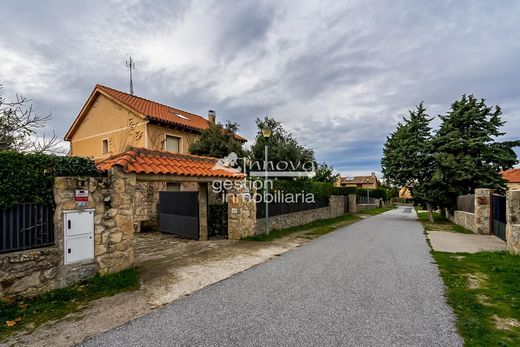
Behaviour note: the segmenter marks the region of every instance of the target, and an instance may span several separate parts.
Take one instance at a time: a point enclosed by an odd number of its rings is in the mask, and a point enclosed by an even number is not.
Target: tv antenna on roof
[[[130,94],[132,95],[134,94],[133,87],[132,70],[135,69],[135,62],[133,61],[131,55],[129,58],[129,61],[126,61],[126,66],[129,70],[130,76]]]

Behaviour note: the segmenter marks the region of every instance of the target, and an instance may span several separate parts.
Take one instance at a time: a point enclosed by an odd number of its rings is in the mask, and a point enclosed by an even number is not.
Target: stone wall
[[[507,183],[507,189],[512,191],[515,190],[520,190],[520,183],[516,183],[517,182],[513,183]]]
[[[228,239],[238,240],[242,238],[253,236],[255,235],[256,225],[256,201],[252,199],[243,199],[241,195],[234,195],[230,194],[227,199],[228,205]]]
[[[478,234],[490,234],[491,230],[490,228],[491,218],[491,197],[492,191],[489,189],[475,189],[475,227],[474,231]]]
[[[0,297],[8,297],[16,295],[34,295],[51,289],[63,287],[73,283],[93,276],[98,272],[103,274],[120,271],[133,265],[134,259],[134,222],[133,218],[134,208],[133,200],[136,185],[135,176],[122,173],[119,169],[115,169],[108,177],[97,178],[79,177],[59,177],[55,179],[54,192],[56,207],[54,216],[55,232],[55,245],[48,247],[4,254],[0,255]],[[94,259],[64,265],[64,228],[63,211],[90,209],[94,210]],[[89,188],[88,202],[83,206],[78,206],[74,200],[74,193],[77,188]],[[108,197],[110,202],[105,203]]]
[[[348,197],[349,205],[348,207],[349,213],[357,213],[358,209],[357,208],[357,195],[355,194],[349,194]]]
[[[373,204],[357,204],[357,211],[360,212],[360,211],[372,209],[380,207],[380,203],[377,203]]]
[[[331,211],[330,207],[326,207],[309,210],[286,214],[268,217],[269,226],[269,230],[278,229],[283,229],[293,227],[310,223],[317,220],[331,218]],[[261,218],[256,221],[255,235],[265,234],[266,230],[266,218]]]
[[[345,214],[344,209],[344,196],[331,196],[329,200],[330,216],[329,218],[335,218],[341,216]]]
[[[307,224],[317,220],[339,217],[344,214],[344,196],[331,196],[329,202],[329,206],[320,208],[275,216],[271,216],[268,217],[269,230],[279,229],[283,229]],[[255,235],[266,234],[266,218],[256,219],[255,231]]]
[[[453,216],[448,217],[452,222],[461,226],[462,226],[467,229],[476,233],[475,218],[475,214],[469,212],[455,210]]]
[[[158,219],[159,193],[167,189],[167,182],[137,182],[135,199],[134,220],[137,226],[136,228],[136,232],[146,231],[147,230],[158,230]],[[199,183],[195,182],[179,182],[179,191],[190,191],[199,192]],[[207,198],[210,204],[211,203],[221,202],[221,197],[209,189]]]
[[[475,213],[472,213],[455,210],[452,217],[451,213],[447,213],[448,219],[456,224],[460,225],[467,229],[472,231],[477,234],[482,234],[486,235],[491,233],[491,198],[492,190],[480,188],[475,190]]]
[[[509,190],[506,195],[506,221],[507,219],[506,232],[507,248],[511,253],[516,254],[520,254],[520,190]]]
[[[237,240],[243,238],[266,233],[266,218],[256,219],[256,202],[251,199],[244,199],[242,195],[235,196],[230,194],[228,197],[228,238]],[[327,207],[268,217],[269,225],[269,230],[278,229],[284,229],[309,223],[317,220],[337,217],[344,214],[344,196],[330,196],[329,207]]]
[[[138,227],[135,232],[140,232],[141,224],[143,223],[148,224],[152,227],[157,226],[158,220],[158,214],[159,192],[166,189],[166,183],[162,182],[137,182],[136,187],[134,211],[134,220]]]

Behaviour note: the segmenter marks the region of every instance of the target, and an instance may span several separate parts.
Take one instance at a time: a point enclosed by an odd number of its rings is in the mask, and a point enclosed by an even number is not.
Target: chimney
[[[216,112],[213,110],[209,110],[208,113],[208,121],[213,124],[216,124]]]

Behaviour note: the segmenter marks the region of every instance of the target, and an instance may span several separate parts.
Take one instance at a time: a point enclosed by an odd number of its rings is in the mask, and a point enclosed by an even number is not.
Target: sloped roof
[[[504,179],[505,180],[509,183],[520,183],[520,168],[515,168],[504,171],[502,171],[501,174]]]
[[[195,131],[200,132],[209,127],[209,120],[198,115],[175,108],[153,101],[127,93],[105,86],[97,84],[94,89],[89,99],[77,118],[67,133],[64,139],[69,140],[75,130],[79,124],[82,113],[85,111],[89,102],[93,102],[94,97],[97,93],[101,93],[126,106],[134,111],[144,118],[154,120],[158,122],[177,126]],[[246,139],[236,134],[237,141],[247,141]]]
[[[99,169],[103,171],[107,171],[114,166],[121,166],[126,173],[151,174],[157,174],[199,177],[243,178],[244,174],[231,172],[221,169],[213,169],[218,160],[217,158],[181,154],[163,151],[158,151],[141,148],[130,147],[127,151],[96,162]]]
[[[341,179],[341,183],[344,184],[372,184],[376,182],[376,177],[374,176],[355,176],[351,178],[349,177],[342,177]]]

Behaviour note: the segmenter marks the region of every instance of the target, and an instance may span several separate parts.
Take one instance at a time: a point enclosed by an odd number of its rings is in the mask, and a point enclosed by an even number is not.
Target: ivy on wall
[[[53,191],[53,187],[54,177],[61,176],[98,176],[102,174],[97,168],[93,160],[86,158],[41,154],[21,153],[9,151],[0,151],[0,208],[10,207],[18,203],[37,203],[54,204]]]

